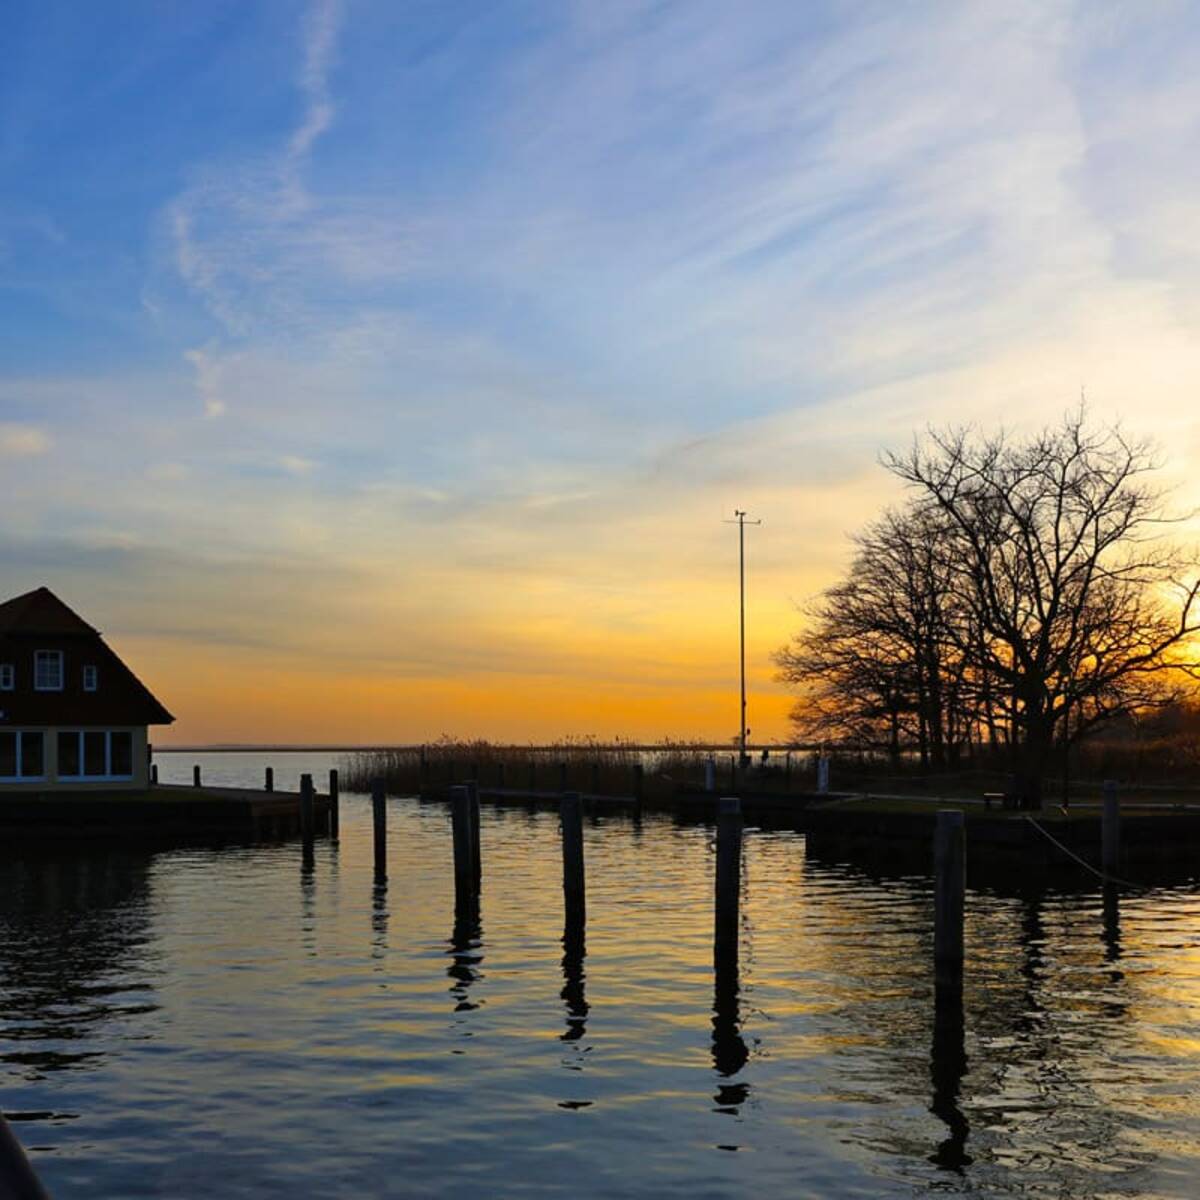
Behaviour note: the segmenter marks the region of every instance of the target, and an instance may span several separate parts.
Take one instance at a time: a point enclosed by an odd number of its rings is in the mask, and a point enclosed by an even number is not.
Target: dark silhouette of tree
[[[923,763],[952,765],[981,742],[1010,753],[1017,792],[1025,806],[1040,806],[1042,778],[1054,756],[1106,721],[1171,703],[1200,668],[1192,638],[1200,626],[1197,565],[1169,536],[1173,521],[1164,494],[1149,479],[1160,466],[1149,443],[1127,438],[1119,427],[1093,427],[1082,407],[1055,425],[1024,439],[1002,432],[986,436],[969,429],[931,430],[903,454],[885,454],[883,464],[915,490],[907,507],[887,514],[856,538],[857,551],[846,579],[825,593],[811,611],[811,625],[777,657],[782,676],[803,689],[798,715],[807,728],[880,745],[882,731],[896,756],[903,740],[916,744]]]

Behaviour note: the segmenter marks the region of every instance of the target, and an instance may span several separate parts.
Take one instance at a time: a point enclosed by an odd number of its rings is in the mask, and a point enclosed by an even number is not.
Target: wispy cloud
[[[0,456],[14,458],[39,456],[45,454],[51,449],[52,441],[46,431],[36,426],[10,423],[0,423]]]

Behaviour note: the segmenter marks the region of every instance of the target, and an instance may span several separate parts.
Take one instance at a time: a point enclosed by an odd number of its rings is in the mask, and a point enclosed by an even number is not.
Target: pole
[[[1102,834],[1102,868],[1107,873],[1113,873],[1118,869],[1120,857],[1120,806],[1116,780],[1106,780],[1103,785]]]
[[[965,830],[962,810],[938,810],[934,835],[935,899],[935,977],[941,983],[961,986],[964,952]]]
[[[384,883],[387,878],[386,811],[386,796],[384,782],[380,777],[371,781],[373,828],[374,872],[376,883]]]
[[[468,782],[469,806],[473,876],[473,885],[476,892],[480,889],[482,876],[479,790],[477,781],[473,780]]]
[[[564,792],[560,801],[560,815],[562,831],[563,871],[563,884],[566,922],[570,925],[583,926],[586,918],[585,883],[585,864],[583,846],[582,811],[579,793],[575,792]]]
[[[193,786],[198,788],[201,787],[201,768],[197,763],[193,767]]]
[[[738,918],[740,883],[740,868],[743,822],[740,799],[736,797],[722,797],[719,802],[716,844],[714,964],[719,968],[725,969],[736,966],[738,959]]]
[[[274,775],[272,767],[268,766],[265,769],[265,777],[264,788],[266,792],[271,793],[274,789]]]
[[[340,810],[339,775],[337,768],[331,768],[329,772],[329,832],[331,837],[337,839],[339,832]]]
[[[460,907],[469,901],[474,889],[474,867],[472,859],[473,839],[471,828],[470,788],[465,785],[455,785],[450,790],[456,907]]]
[[[314,792],[311,774],[302,774],[300,784],[300,822],[302,838],[307,852],[311,850],[314,834]]]
[[[743,765],[746,760],[746,713],[745,656],[745,581],[744,558],[744,524],[745,512],[738,512],[739,539],[739,641],[740,663],[740,721],[739,728],[740,756],[739,760]]]

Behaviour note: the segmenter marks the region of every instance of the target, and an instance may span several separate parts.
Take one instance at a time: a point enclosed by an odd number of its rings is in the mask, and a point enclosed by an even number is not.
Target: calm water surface
[[[314,870],[303,873],[297,844],[156,853],[99,847],[0,863],[0,1039],[4,1108],[55,1197],[542,1196],[603,1197],[865,1196],[1190,1197],[1200,1193],[1200,892],[1193,886],[1122,898],[1039,890],[968,895],[969,964],[961,1038],[953,1022],[936,1034],[929,969],[932,902],[926,878],[874,879],[847,865],[815,861],[794,833],[746,833],[740,991],[713,999],[710,831],[660,818],[595,820],[585,829],[590,909],[584,954],[563,951],[557,818],[551,814],[484,808],[485,884],[478,924],[454,925],[448,818],[443,807],[390,800],[387,890],[372,885],[369,800],[344,797],[341,844],[318,843]],[[206,781],[260,784],[263,759],[215,754],[202,759]],[[272,755],[280,788],[331,764],[325,755]],[[192,757],[159,756],[163,779],[189,780]]]

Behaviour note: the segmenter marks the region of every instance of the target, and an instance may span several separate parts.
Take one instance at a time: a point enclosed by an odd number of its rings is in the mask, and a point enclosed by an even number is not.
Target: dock
[[[0,836],[13,840],[117,839],[140,842],[169,842],[298,836],[301,831],[301,793],[203,786],[156,784],[142,791],[50,792],[25,792],[0,795]],[[314,815],[318,831],[326,829],[331,805],[327,794],[314,796]]]

